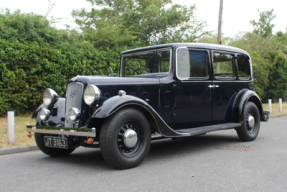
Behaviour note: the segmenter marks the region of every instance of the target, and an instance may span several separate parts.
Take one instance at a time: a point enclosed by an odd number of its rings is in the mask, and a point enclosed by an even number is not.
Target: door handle
[[[209,85],[208,88],[218,88],[220,86],[218,85]]]

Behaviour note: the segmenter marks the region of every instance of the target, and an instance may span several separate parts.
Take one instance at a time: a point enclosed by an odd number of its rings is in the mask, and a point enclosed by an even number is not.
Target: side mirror
[[[113,73],[113,70],[110,66],[109,68],[109,76],[118,76],[120,74],[116,73]]]
[[[110,66],[109,68],[109,76],[112,76],[113,74],[113,70]]]

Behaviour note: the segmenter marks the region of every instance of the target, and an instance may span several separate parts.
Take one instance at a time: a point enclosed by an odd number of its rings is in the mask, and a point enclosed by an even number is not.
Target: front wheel
[[[100,146],[102,154],[105,160],[109,163],[116,167],[121,169],[125,169],[135,167],[139,165],[144,159],[147,155],[149,151],[151,140],[151,133],[149,124],[145,116],[139,111],[135,109],[131,108],[127,108],[120,111],[106,120],[101,129],[100,134]]]
[[[260,127],[260,115],[257,106],[252,102],[248,102],[245,107],[244,112],[244,117],[243,121],[242,126],[236,129],[238,136],[242,141],[252,141],[256,139],[259,133]]]

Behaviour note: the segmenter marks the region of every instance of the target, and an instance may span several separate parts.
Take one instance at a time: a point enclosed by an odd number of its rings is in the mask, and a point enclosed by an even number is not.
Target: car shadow
[[[219,135],[221,134],[213,135],[215,134],[210,135],[206,135],[191,137],[179,138],[174,140],[170,139],[166,139],[161,141],[156,141],[152,144],[148,157],[151,160],[159,158],[163,159],[168,157],[169,158],[173,156],[177,157],[178,155],[194,153],[207,150],[208,149],[215,149],[218,147],[229,145],[234,145],[242,143],[237,136],[238,135]]]
[[[186,155],[206,150],[211,148],[214,149],[219,146],[234,145],[242,143],[238,138],[236,134],[217,134],[212,133],[207,135],[192,137],[180,138],[173,140],[170,138],[152,141],[149,153],[145,161],[160,161],[166,158],[178,158],[179,155]],[[118,170],[106,163],[102,156],[99,148],[87,148],[81,147],[78,149],[76,149],[73,153],[68,156],[60,157],[50,157],[46,156],[42,158],[43,163],[49,162],[50,163],[62,163],[71,166],[75,166],[79,169],[83,168],[84,169],[95,170],[99,171],[102,170],[109,171],[107,170],[113,171]]]

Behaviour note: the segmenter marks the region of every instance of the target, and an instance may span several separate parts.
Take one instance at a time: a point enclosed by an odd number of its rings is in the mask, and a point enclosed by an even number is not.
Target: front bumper
[[[40,126],[36,126],[26,125],[27,131],[29,132],[40,133],[51,134],[55,134],[60,135],[58,134],[63,134],[71,136],[88,137],[96,137],[96,128],[76,128],[60,127],[56,127]]]

